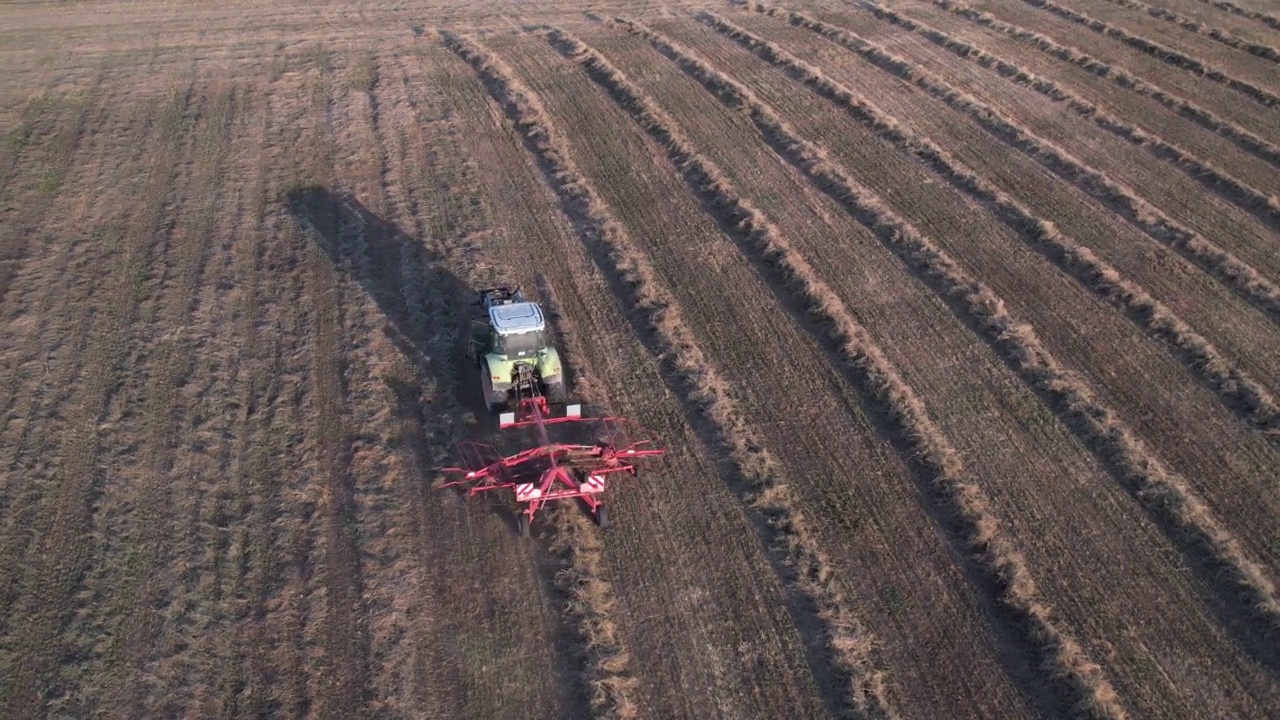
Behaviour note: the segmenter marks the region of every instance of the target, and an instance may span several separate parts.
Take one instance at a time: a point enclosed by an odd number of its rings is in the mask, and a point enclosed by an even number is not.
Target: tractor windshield
[[[522,333],[506,335],[498,335],[495,351],[508,357],[521,357],[534,354],[546,348],[545,335],[543,331],[530,331]]]

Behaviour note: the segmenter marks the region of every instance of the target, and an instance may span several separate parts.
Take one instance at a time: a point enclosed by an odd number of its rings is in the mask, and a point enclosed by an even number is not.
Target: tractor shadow
[[[339,271],[356,281],[378,307],[386,321],[382,330],[411,363],[421,379],[435,379],[465,411],[485,411],[477,378],[467,372],[463,343],[476,291],[445,267],[442,258],[396,225],[379,217],[349,193],[337,193],[316,184],[289,191],[285,203],[296,221]]]
[[[466,358],[465,349],[470,321],[481,313],[474,305],[479,291],[447,269],[442,257],[430,250],[423,242],[371,211],[353,196],[313,184],[290,191],[285,198],[286,207],[309,240],[322,250],[337,271],[356,282],[378,307],[385,322],[381,330],[403,356],[411,362],[415,378],[390,372],[383,380],[393,395],[400,434],[393,442],[412,449],[425,475],[460,462],[453,445],[459,441],[472,441],[491,445],[504,456],[537,444],[533,431],[501,431],[496,417],[486,409],[476,364]],[[516,509],[503,493],[480,493],[466,500],[484,506],[498,517],[513,534],[519,533]],[[594,442],[595,436],[561,426],[548,429],[553,441]],[[561,358],[569,377],[576,377],[571,357]],[[553,325],[559,313],[553,302],[545,305]],[[535,538],[545,529],[545,521],[533,524]],[[455,498],[465,496],[466,488],[451,488]],[[577,510],[590,518],[594,515],[581,503]],[[423,479],[424,493],[434,492]],[[423,392],[433,384],[438,393]]]
[[[416,238],[374,213],[350,194],[335,192],[316,184],[292,190],[285,196],[285,205],[308,239],[322,250],[335,269],[358,284],[377,305],[384,321],[381,331],[410,363],[415,377],[392,373],[383,379],[396,400],[396,415],[403,432],[395,440],[412,448],[424,473],[457,463],[452,444],[463,439],[495,445],[500,452],[510,440],[499,435],[497,421],[485,408],[478,375],[465,355],[466,332],[475,313],[476,290],[449,270],[441,257]],[[515,532],[517,525],[514,509],[483,493],[477,496]],[[438,393],[423,392],[433,384]]]

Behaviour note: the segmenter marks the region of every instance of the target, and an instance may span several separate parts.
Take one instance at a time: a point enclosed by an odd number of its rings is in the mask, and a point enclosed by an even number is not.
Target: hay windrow
[[[1273,582],[1184,479],[1171,471],[1110,409],[1101,404],[1086,383],[1059,363],[1042,345],[1032,327],[1013,318],[1005,309],[1003,301],[988,287],[965,273],[957,262],[826,157],[824,152],[803,139],[748,89],[719,72],[682,47],[634,21],[618,21],[649,41],[703,84],[726,105],[751,117],[766,142],[868,227],[962,317],[972,324],[1002,357],[1145,507],[1187,546],[1229,577],[1240,600],[1268,634],[1280,631],[1280,605]],[[1084,674],[1075,674],[1076,696],[1094,698],[1094,684]],[[1107,684],[1098,706],[1124,712]]]
[[[964,540],[991,581],[1000,602],[1023,622],[1026,642],[1036,649],[1050,675],[1061,685],[1074,708],[1096,718],[1127,718],[1124,704],[1101,669],[1064,628],[1038,590],[1024,556],[1002,528],[980,483],[968,473],[961,457],[926,412],[923,404],[869,337],[818,278],[816,273],[765,220],[757,229],[757,242],[766,246],[827,316],[846,356],[865,378],[863,386],[883,407],[926,464],[936,488],[965,532]],[[883,201],[827,160],[823,152],[802,139],[751,91],[715,69],[686,48],[633,20],[618,18],[613,22],[644,38],[698,80],[728,106],[748,115],[768,142],[898,253],[915,269],[949,282],[948,295],[963,296],[974,311],[995,326],[1018,328],[991,291],[961,276],[958,265],[894,213]]]
[[[882,138],[914,156],[956,188],[984,204],[1021,239],[1097,295],[1122,308],[1133,321],[1158,336],[1174,356],[1213,387],[1229,407],[1263,431],[1280,431],[1280,407],[1270,392],[1234,364],[1194,329],[1140,286],[1015,199],[968,168],[930,140],[908,130],[864,98],[777,46],[710,12],[710,24],[833,103]],[[917,84],[959,111],[996,119],[1001,131],[991,133],[1002,140],[1012,133],[1037,153],[1052,154],[1055,163],[1083,168],[1083,164],[1043,140],[1035,139],[1016,122],[904,60],[846,31],[839,40],[873,63],[896,76]],[[832,29],[795,11],[787,17],[793,23],[821,34]],[[757,11],[782,16],[781,12],[756,5]]]
[[[1172,219],[1130,190],[1088,166],[1051,143],[1030,135],[1001,113],[972,99],[910,63],[886,52],[845,30],[794,12],[769,8],[761,11],[779,13],[798,26],[818,32],[860,55],[877,66],[902,78],[967,114],[997,137],[1028,155],[1099,202],[1149,237],[1171,248],[1267,314],[1276,322],[1280,322],[1280,287],[1263,277],[1255,268],[1196,232]]]

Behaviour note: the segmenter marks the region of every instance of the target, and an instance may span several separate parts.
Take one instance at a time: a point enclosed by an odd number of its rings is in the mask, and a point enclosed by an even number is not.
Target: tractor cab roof
[[[489,311],[490,322],[495,331],[501,335],[507,335],[525,332],[543,330],[545,326],[544,318],[540,307],[535,302],[520,302],[516,303],[490,306]]]

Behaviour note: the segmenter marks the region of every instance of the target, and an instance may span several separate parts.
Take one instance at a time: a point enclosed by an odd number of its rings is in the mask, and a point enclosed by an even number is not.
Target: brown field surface
[[[403,3],[140,2],[4,2],[0,10],[0,447],[0,718],[1280,718],[1280,6],[1261,0],[798,0],[791,3]],[[521,538],[511,496],[471,496],[439,487],[461,439],[514,448],[529,439],[486,413],[475,366],[463,352],[478,288],[515,284],[546,308],[574,398],[592,415],[621,415],[646,426],[669,452],[646,471],[608,486],[609,528],[569,501],[548,506]]]

